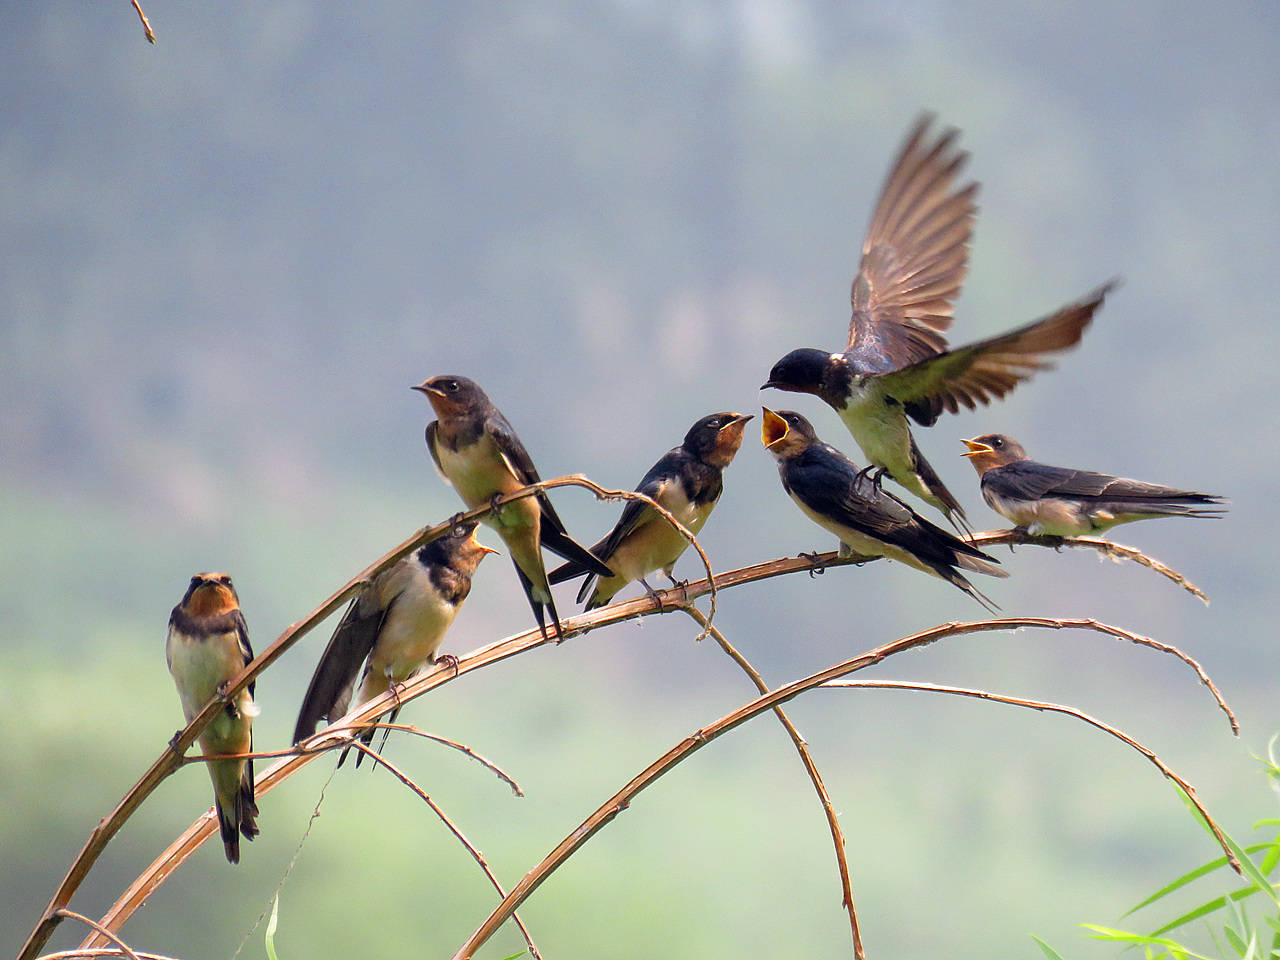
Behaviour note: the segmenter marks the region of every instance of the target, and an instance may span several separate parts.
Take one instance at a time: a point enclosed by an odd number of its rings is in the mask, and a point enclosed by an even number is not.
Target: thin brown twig
[[[456,825],[430,796],[406,774],[394,764],[383,757],[378,751],[357,739],[352,741],[351,745],[392,773],[398,779],[428,805],[441,821],[466,849],[488,878],[500,897],[506,897],[503,887],[490,868],[481,851],[472,844]],[[531,955],[537,960],[541,960],[541,956],[528,930],[523,922],[513,911],[512,918],[522,933]]]
[[[932,643],[947,637],[982,632],[1044,626],[1059,628],[1064,625],[1084,629],[1095,629],[1091,621],[1060,622],[1017,617],[944,624],[891,642],[785,685],[755,699],[688,736],[638,774],[575,829],[523,878],[455,953],[453,960],[468,960],[545,880],[594,835],[631,804],[637,795],[703,746],[763,712],[788,701],[819,685],[880,662],[897,653]],[[1216,822],[1200,807],[1202,814],[1235,870],[1240,874],[1241,868]]]
[[[710,593],[797,572],[813,572],[862,562],[857,557],[841,557],[832,552],[774,559],[717,574],[712,581],[705,579],[629,600],[620,601],[563,621],[565,639],[602,627],[651,614],[667,612]],[[117,930],[138,908],[213,832],[214,822],[206,813],[183,832],[142,872],[102,917],[102,922]],[[536,628],[496,641],[460,657],[456,670],[443,664],[408,681],[400,691],[401,704],[461,675],[547,643]],[[282,635],[275,645],[292,642],[334,610],[363,583],[423,543],[449,530],[454,522],[464,522],[472,517],[465,513],[445,523],[424,529],[373,565],[297,626],[297,636]],[[315,758],[316,753],[282,759],[257,778],[257,796],[261,797]],[[391,710],[396,701],[387,693],[369,702],[345,721],[367,721]],[[577,477],[564,477],[515,492],[500,502],[536,494],[543,486],[580,483]],[[1106,552],[1116,544],[1094,538],[1064,538],[1065,545],[1088,547]],[[1011,531],[994,531],[975,535],[975,543],[1009,543]],[[52,928],[43,919],[28,944],[38,940],[37,948],[45,943]],[[1038,621],[1040,626],[1073,626],[1093,622]],[[212,703],[191,725],[218,712]],[[195,735],[190,726],[181,737],[188,747]],[[325,728],[311,739],[326,737],[333,728]],[[249,681],[244,675],[236,681],[236,688]],[[98,945],[93,936],[85,941],[86,946]],[[480,516],[488,507],[470,512]],[[25,951],[18,960],[30,960]]]
[[[1167,578],[1201,600],[1207,607],[1211,601],[1206,593],[1176,570],[1130,546],[1113,542],[1100,537],[1069,537],[1037,536],[1014,529],[974,534],[969,540],[976,545],[989,546],[1005,544],[1016,545],[1026,544],[1053,548],[1060,546],[1091,548],[1114,560],[1128,560],[1145,567]]]
[[[1120,730],[1084,712],[1065,705],[991,693],[987,691],[921,682],[889,681],[831,681],[821,684],[822,688],[854,687],[907,690],[951,694],[1019,706],[1044,712],[1056,712],[1077,718],[1120,740],[1144,756],[1179,787],[1206,820],[1211,822],[1192,785],[1174,772],[1151,750]]]
[[[352,735],[371,730],[387,730],[405,733],[448,746],[487,768],[511,788],[514,794],[521,797],[525,795],[517,781],[496,764],[466,745],[442,736],[424,731],[414,726],[400,723],[366,722],[347,724],[340,721],[320,732],[327,735],[345,732]],[[184,756],[182,763],[186,765],[214,760],[241,759],[269,759],[329,752],[350,745],[345,741],[335,741],[327,736],[324,741],[313,746],[311,742],[313,738],[307,738],[289,748],[271,751],[258,751],[237,754],[195,755]]]
[[[834,807],[822,777],[805,740],[781,706],[774,706],[773,711],[793,742],[820,801],[832,838],[842,892],[842,904],[849,918],[855,958],[861,960],[865,957],[851,886],[851,882],[845,847],[845,838]],[[681,609],[702,626],[721,647],[748,675],[760,694],[768,694],[769,688],[762,676],[745,657],[727,639],[722,632],[708,621],[695,607],[684,605]]]
[[[142,9],[138,0],[131,0],[131,4],[137,13],[143,26],[146,37],[149,43],[156,44],[156,38],[146,15]]]
[[[64,907],[59,909],[58,913],[62,917],[78,921],[93,929],[99,934],[107,938],[118,947],[121,952],[131,960],[140,960],[138,954],[131,948],[117,935],[99,923],[85,916]]]
[[[309,631],[322,622],[376,576],[419,547],[450,532],[458,524],[480,519],[512,501],[539,495],[556,487],[573,486],[585,488],[601,499],[634,499],[647,503],[670,520],[695,547],[711,578],[711,563],[694,536],[659,505],[643,494],[605,488],[578,474],[535,483],[499,497],[482,506],[458,514],[441,523],[426,526],[359,573],[302,620],[291,625],[214,698],[173,739],[167,748],[107,816],[100,820],[73,861],[20,952],[17,960],[32,960],[48,940],[60,919],[58,909],[66,906],[112,838],[164,779],[181,766],[181,759],[199,735],[227,703]],[[712,591],[711,609],[714,616],[715,597]]]
[[[117,947],[99,947],[97,948],[80,948],[41,955],[37,960],[91,960],[102,957],[125,957],[129,955]],[[141,960],[178,960],[168,956],[140,951],[135,951],[135,955]]]

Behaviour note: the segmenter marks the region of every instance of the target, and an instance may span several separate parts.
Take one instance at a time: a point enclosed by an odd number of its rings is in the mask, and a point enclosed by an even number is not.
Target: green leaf
[[[1201,905],[1156,929],[1149,935],[1157,936],[1184,925],[1223,908],[1229,900],[1236,901],[1244,899],[1257,893],[1256,887],[1251,886],[1239,888],[1226,895],[1218,897]]]
[[[265,936],[265,944],[268,960],[279,960],[274,945],[274,936],[277,928],[278,916],[279,899],[278,895],[273,900],[271,913],[266,927]]]
[[[1227,865],[1228,859],[1224,856],[1208,862],[1177,878],[1124,913],[1123,916],[1127,916],[1195,880]],[[1259,843],[1246,848],[1250,853],[1274,847],[1272,843]]]
[[[1037,936],[1031,935],[1033,939],[1040,948],[1048,960],[1063,960],[1060,954]]]
[[[1081,924],[1087,929],[1095,931],[1091,938],[1100,940],[1127,943],[1131,945],[1150,945],[1159,946],[1183,956],[1197,960],[1209,960],[1211,959],[1195,952],[1171,939],[1148,936],[1092,924]]]

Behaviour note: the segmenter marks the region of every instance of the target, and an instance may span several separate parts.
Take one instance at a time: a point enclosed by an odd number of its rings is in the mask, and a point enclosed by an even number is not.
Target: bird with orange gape
[[[921,117],[909,131],[874,206],[851,287],[848,335],[839,352],[800,347],[774,363],[762,388],[811,395],[835,411],[863,453],[864,463],[855,462],[801,411],[761,408],[762,449],[775,459],[783,491],[807,519],[837,538],[840,555],[889,560],[952,586],[991,611],[999,608],[969,577],[1004,579],[1011,575],[1000,560],[976,546],[964,506],[924,456],[910,426],[936,426],[944,413],[987,406],[1052,366],[1048,358],[1078,346],[1117,283],[1111,282],[1033,322],[956,348],[946,340],[968,263],[978,184],[960,180],[967,160],[954,129],[935,131],[932,116]],[[695,419],[680,441],[646,471],[613,527],[589,549],[571,536],[545,488],[532,495],[513,496],[541,479],[517,430],[476,381],[458,374],[437,374],[413,386],[432,407],[424,438],[434,468],[469,511],[489,508],[478,522],[496,534],[512,563],[543,641],[561,641],[566,633],[551,588],[583,577],[576,599],[587,611],[610,604],[633,584],[655,598],[649,578],[659,570],[676,585],[674,569],[695,536],[710,522],[751,415],[737,412],[740,402]],[[379,695],[392,694],[392,720],[400,707],[396,692],[422,671],[458,663],[440,650],[472,591],[472,578],[484,557],[499,550],[479,542],[477,523],[455,521],[450,528],[362,585],[338,624],[313,674],[294,726],[294,744],[310,739],[321,723],[335,724]],[[228,862],[239,862],[241,842],[259,834],[253,767],[254,683],[226,696],[254,657],[236,590],[226,573],[201,573],[192,577],[170,620],[165,653],[188,724],[213,700],[225,701],[198,739],[214,789],[214,811]],[[1101,534],[1117,525],[1161,517],[1214,518],[1227,512],[1222,496],[1032,461],[1020,443],[1001,433],[988,433],[963,441],[984,502],[1025,538],[1057,539]],[[343,743],[368,748],[374,731],[363,727]],[[519,401],[518,386],[507,382],[500,401]],[[564,561],[548,572],[544,549]]]

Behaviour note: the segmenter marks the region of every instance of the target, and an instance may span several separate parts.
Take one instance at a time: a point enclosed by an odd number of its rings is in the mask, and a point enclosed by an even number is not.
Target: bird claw
[[[452,669],[454,677],[459,676],[459,661],[456,655],[449,654],[445,654],[435,657],[435,664],[442,664]]]
[[[168,748],[180,757],[184,756],[184,751],[180,750],[178,746],[178,742],[183,732],[182,728],[176,730],[168,742]]]
[[[815,551],[810,553],[802,552],[797,556],[816,566],[811,567],[808,572],[810,578],[824,574],[826,570],[826,565],[821,562],[821,554]]]
[[[666,609],[665,605],[661,598],[660,593],[657,591],[642,577],[639,581],[646,591],[648,596],[656,605],[658,614],[664,613]]]
[[[461,535],[462,531],[462,523],[463,511],[459,511],[452,516],[449,521],[450,529],[450,535],[456,537]]]

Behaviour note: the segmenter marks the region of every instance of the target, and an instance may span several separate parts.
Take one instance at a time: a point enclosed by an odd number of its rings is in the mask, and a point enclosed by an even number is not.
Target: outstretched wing
[[[852,311],[846,356],[859,372],[890,372],[943,351],[947,344],[944,332],[951,326],[954,304],[967,270],[968,250],[976,208],[977,183],[956,187],[956,180],[968,156],[954,147],[958,131],[949,128],[933,139],[930,135],[931,116],[925,115],[914,125],[888,176],[867,231],[859,271],[850,289]]]
[[[877,381],[882,392],[903,404],[913,419],[925,426],[933,425],[943,410],[954,413],[962,406],[969,409],[1002,398],[1018,384],[1041,370],[1052,368],[1042,355],[1064,350],[1077,344],[1107,295],[1117,284],[1111,281],[1081,300],[1063,307],[1053,314],[1004,334],[954,349],[879,377]]]

